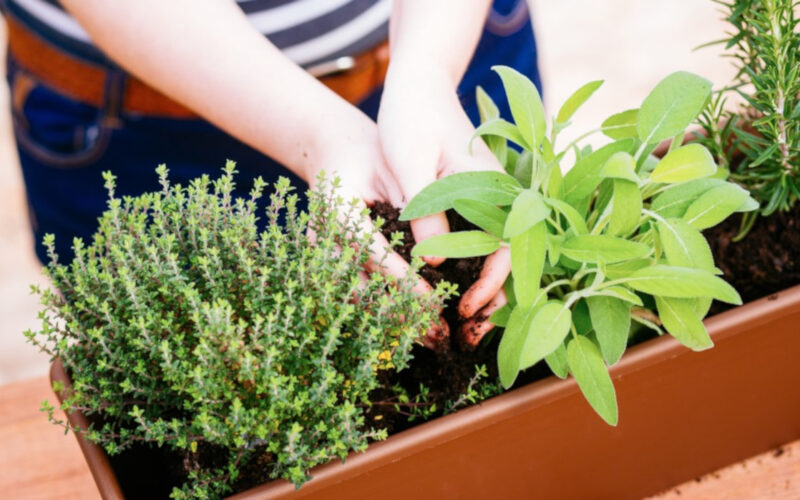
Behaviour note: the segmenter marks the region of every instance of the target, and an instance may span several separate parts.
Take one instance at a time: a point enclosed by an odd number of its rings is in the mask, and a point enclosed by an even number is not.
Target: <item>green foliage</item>
[[[363,415],[370,392],[381,386],[379,371],[406,367],[412,345],[427,329],[452,289],[447,284],[422,297],[412,292],[412,276],[397,280],[374,272],[363,283],[358,275],[367,260],[371,234],[360,230],[367,215],[335,195],[336,184],[321,178],[321,190],[309,192],[309,212],[300,212],[287,179],[279,180],[270,194],[264,232],[256,230],[256,200],[261,199],[266,184],[257,179],[249,199],[233,199],[234,165],[229,163],[220,178],[200,177],[187,186],[170,185],[165,166],[157,170],[164,190],[135,197],[116,198],[114,176],[105,174],[110,200],[91,245],[74,240],[75,258],[68,266],[59,263],[53,249],[53,236],[44,238],[53,259],[46,270],[56,289],[38,290],[43,306],[41,332],[26,332],[32,342],[64,363],[74,384],[61,409],[86,413],[94,423],[87,429],[76,429],[114,455],[137,443],[165,446],[185,455],[189,479],[173,497],[218,497],[230,492],[240,467],[252,459],[269,466],[269,476],[285,478],[299,485],[308,479],[308,468],[365,448],[370,440],[384,438],[386,432],[366,426]],[[203,462],[201,452],[215,456],[215,464]]]
[[[752,201],[742,188],[713,177],[718,171],[712,155],[701,145],[676,146],[661,160],[650,155],[662,139],[682,136],[684,129],[697,117],[711,93],[709,81],[683,71],[666,77],[637,109],[615,114],[596,129],[615,140],[595,151],[580,145],[580,138],[558,152],[556,138],[582,103],[598,89],[598,81],[582,87],[569,99],[546,133],[538,116],[539,100],[530,97],[535,91],[533,84],[514,72],[500,69],[515,119],[527,122],[477,129],[498,158],[517,158],[515,166],[507,164],[506,173],[474,172],[449,176],[423,189],[409,204],[402,217],[414,218],[454,207],[490,234],[485,234],[486,246],[473,245],[475,256],[503,246],[510,247],[512,271],[505,290],[510,302],[490,318],[505,329],[497,352],[500,383],[508,389],[521,371],[542,360],[561,378],[572,374],[592,407],[612,426],[617,422],[616,398],[607,367],[620,360],[635,322],[660,330],[659,320],[681,342],[696,351],[711,346],[702,322],[712,298],[736,304],[741,302],[737,293],[719,277],[705,239],[699,230],[716,224],[734,212],[752,209]],[[448,256],[468,253],[467,239],[477,241],[476,230],[439,239],[435,245],[419,244],[415,251],[420,254]],[[485,119],[499,120],[487,95],[478,93]],[[575,159],[566,175],[560,176],[570,154]],[[520,154],[510,148],[508,141],[527,146]],[[446,248],[450,242],[458,242],[460,248]]]
[[[708,136],[701,139],[730,171],[732,179],[746,187],[760,204],[762,215],[768,215],[778,210],[789,210],[800,198],[800,30],[795,10],[797,4],[796,0],[716,0],[726,11],[726,19],[731,26],[730,36],[724,42],[739,71],[731,89],[725,89],[710,105],[701,122]],[[746,100],[745,108],[735,113],[724,110],[725,92],[732,89]],[[745,215],[741,237],[752,225],[756,213]],[[736,150],[744,153],[745,159],[731,161]]]

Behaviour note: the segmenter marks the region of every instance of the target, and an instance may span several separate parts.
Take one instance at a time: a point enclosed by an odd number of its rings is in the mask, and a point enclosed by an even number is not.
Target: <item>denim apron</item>
[[[61,263],[72,259],[72,239],[77,236],[89,243],[108,200],[100,172],[110,170],[117,176],[117,194],[121,196],[159,190],[155,169],[162,162],[168,166],[172,182],[185,184],[202,173],[217,177],[227,158],[237,162],[237,192],[243,196],[251,189],[253,179],[259,176],[271,184],[280,176],[289,177],[302,193],[306,184],[281,165],[203,120],[158,118],[127,114],[118,109],[127,75],[120,71],[110,71],[106,83],[104,105],[99,108],[76,101],[33,79],[9,55],[7,72],[12,98],[12,119],[26,190],[37,256],[44,264],[48,259],[41,243],[44,235],[50,232],[56,236],[56,247]],[[533,31],[525,0],[495,0],[477,49],[457,90],[463,105],[472,121],[479,122],[474,90],[479,84],[496,100],[504,117],[510,119],[500,80],[490,67],[497,64],[510,66],[530,77],[541,90]],[[358,106],[372,118],[376,119],[381,93],[379,87]]]

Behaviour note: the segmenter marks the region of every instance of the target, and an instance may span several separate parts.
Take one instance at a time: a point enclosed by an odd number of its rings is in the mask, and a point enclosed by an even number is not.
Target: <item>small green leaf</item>
[[[476,100],[481,122],[484,122],[501,117],[499,109],[490,96],[481,86],[476,86]]]
[[[702,230],[716,225],[732,214],[745,202],[749,195],[747,191],[740,187],[730,183],[710,189],[698,197],[688,208],[683,217],[692,227]]]
[[[688,144],[670,152],[661,160],[650,175],[650,180],[659,183],[680,183],[710,176],[716,172],[716,165],[710,152],[703,146],[699,144]]]
[[[503,238],[507,239],[518,235],[526,231],[531,227],[547,218],[549,214],[550,210],[545,204],[541,194],[535,191],[529,189],[521,192],[514,202],[506,220],[503,233]]]
[[[453,201],[453,208],[466,220],[495,236],[502,237],[507,215],[503,210],[494,205],[475,200],[461,199]]]
[[[526,323],[526,316],[532,320],[533,313],[526,314],[524,309],[518,306],[513,309],[509,317],[508,322],[498,347],[497,356],[498,370],[501,383],[505,389],[511,387],[516,379],[518,373],[522,347],[524,343],[527,332]]]
[[[643,206],[642,196],[638,186],[633,182],[621,179],[613,179],[613,183],[612,210],[607,231],[608,235],[625,235],[633,231],[638,227]]]
[[[496,326],[501,327],[506,327],[508,323],[512,308],[507,304],[502,307],[496,311],[490,316],[489,321]]]
[[[468,199],[481,201],[485,203],[502,206],[511,205],[522,186],[512,177],[504,173],[493,171],[476,171],[454,174],[440,179],[426,187],[411,200],[400,216],[400,220],[406,221],[445,211],[453,207],[453,201],[461,199]]]
[[[603,80],[598,80],[587,83],[574,92],[565,102],[560,109],[556,118],[556,121],[560,123],[566,123],[573,115],[593,94],[603,83]]]
[[[505,140],[509,140],[521,146],[525,146],[525,140],[517,127],[501,118],[494,118],[483,123],[476,129],[470,141],[470,152],[472,152],[472,142],[478,137],[490,136],[499,137]]]
[[[651,250],[647,245],[612,236],[598,235],[579,235],[566,240],[562,247],[562,254],[579,262],[596,263],[600,261],[611,263],[640,258],[649,254]]]
[[[695,310],[696,302],[692,299],[683,299],[655,296],[659,316],[666,330],[681,343],[695,351],[700,351],[712,348],[713,344],[703,323]]]
[[[569,370],[575,378],[582,392],[594,410],[610,425],[616,426],[618,421],[618,411],[614,387],[598,348],[592,341],[583,336],[578,336],[570,340],[567,346],[567,358]]]
[[[493,66],[492,69],[498,73],[503,83],[513,119],[527,144],[529,150],[535,150],[539,148],[546,134],[546,120],[543,105],[538,91],[533,83],[526,77],[515,69],[505,66]]]
[[[644,144],[655,144],[672,137],[686,129],[702,110],[711,93],[712,85],[710,81],[691,73],[680,71],[669,75],[656,86],[645,99],[640,108],[637,120],[637,128],[638,136]]]
[[[553,374],[562,379],[566,378],[568,374],[568,370],[566,352],[566,347],[563,342],[555,349],[555,350],[544,358],[546,363],[553,373]]]
[[[540,288],[540,283],[546,255],[546,223],[542,221],[521,234],[511,238],[510,243],[512,273],[514,281],[514,292],[518,304],[525,309],[530,308]]]
[[[561,250],[561,246],[565,238],[564,235],[547,233],[547,247],[548,263],[553,267],[557,266],[560,256]]]
[[[604,134],[614,140],[624,139],[637,137],[637,132],[636,125],[639,111],[638,108],[624,111],[613,115],[606,119],[601,125],[601,129]]]
[[[571,310],[561,301],[550,301],[537,308],[535,315],[528,328],[526,338],[523,344],[520,362],[520,369],[525,369],[533,365],[551,353],[561,344],[569,332],[572,321]]]
[[[621,286],[611,286],[601,290],[599,293],[602,295],[616,298],[627,302],[637,306],[643,306],[641,298],[633,292]]]
[[[553,198],[545,198],[545,203],[564,216],[570,226],[575,233],[579,235],[588,233],[588,229],[584,220],[584,219],[577,210],[567,203],[559,199]]]
[[[715,267],[713,257],[709,246],[704,236],[697,230],[681,219],[670,218],[658,221],[657,226],[662,245],[669,264],[676,266],[695,268],[713,272]]]
[[[612,155],[618,152],[632,152],[635,146],[633,138],[614,142],[603,147],[578,161],[564,176],[562,186],[563,200],[575,207],[585,201],[595,190],[601,182],[600,172],[601,168],[609,159]]]
[[[735,289],[723,280],[707,271],[696,269],[658,264],[637,270],[624,279],[626,285],[635,290],[656,296],[683,298],[711,297],[724,302],[741,306],[741,299]]]
[[[710,178],[705,178],[692,181],[682,184],[670,187],[654,198],[650,208],[663,217],[667,218],[682,217],[690,205],[700,196],[712,188],[725,185],[726,181]]]
[[[586,299],[589,309],[591,319],[603,357],[608,365],[612,365],[620,359],[626,347],[631,323],[630,306],[625,302],[616,298],[604,296],[593,296]]]
[[[433,256],[451,258],[460,258],[489,255],[500,248],[501,241],[493,236],[482,231],[463,231],[433,236],[415,245],[412,251],[412,256]]]
[[[603,166],[600,171],[600,177],[605,178],[614,178],[627,180],[637,184],[640,180],[635,171],[636,166],[633,156],[627,152],[619,152],[613,154]]]

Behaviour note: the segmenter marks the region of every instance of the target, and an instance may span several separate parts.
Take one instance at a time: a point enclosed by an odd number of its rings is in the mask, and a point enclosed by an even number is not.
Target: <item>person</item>
[[[55,233],[58,253],[68,261],[73,235],[89,239],[107,202],[100,173],[110,169],[117,177],[121,195],[157,189],[153,167],[166,162],[175,182],[184,182],[204,173],[215,174],[227,157],[238,161],[238,189],[245,194],[256,175],[269,182],[286,175],[298,186],[314,185],[318,172],[340,177],[343,195],[361,198],[367,205],[382,199],[400,207],[436,178],[460,171],[502,169],[480,140],[470,155],[467,147],[478,119],[474,90],[479,84],[499,103],[503,116],[509,117],[499,78],[489,68],[497,63],[513,67],[540,85],[532,25],[525,0],[249,0],[138,0],[134,2],[99,0],[2,0],[9,33],[8,73],[14,130],[29,203],[37,256],[44,262],[47,258],[41,242],[43,234]],[[492,326],[485,318],[506,302],[502,287],[511,266],[507,248],[488,257],[480,279],[460,300],[459,313],[470,320],[469,328],[488,331]],[[385,272],[404,274],[409,264],[386,247],[386,241],[378,235],[371,251]],[[416,242],[449,231],[444,213],[411,221]],[[428,265],[439,265],[444,259],[426,258]],[[420,280],[420,291],[430,286]]]

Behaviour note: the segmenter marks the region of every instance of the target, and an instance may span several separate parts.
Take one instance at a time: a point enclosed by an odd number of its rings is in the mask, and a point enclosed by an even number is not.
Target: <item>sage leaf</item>
[[[616,140],[637,137],[637,129],[636,127],[639,109],[638,108],[624,111],[613,115],[606,119],[601,125],[601,129],[604,134],[612,139]]]
[[[624,284],[635,290],[656,296],[679,298],[687,298],[710,297],[730,304],[741,305],[742,301],[736,290],[723,280],[708,271],[698,269],[657,264],[634,271],[624,280]]]
[[[626,180],[614,178],[613,183],[612,210],[607,233],[612,236],[619,235],[625,235],[631,232],[639,226],[640,218],[643,206],[642,196],[638,186],[633,182]]]
[[[532,313],[527,314],[523,308],[517,306],[512,310],[498,348],[497,355],[498,370],[501,383],[506,390],[512,386],[518,374],[522,347],[527,333],[526,324],[526,315],[532,319]]]
[[[504,206],[512,204],[521,188],[520,184],[513,177],[503,173],[494,171],[475,171],[454,174],[440,179],[426,187],[411,200],[401,214],[400,220],[406,221],[445,211],[453,207],[453,201],[461,199],[467,199],[476,200],[495,205]]]
[[[415,245],[411,252],[412,256],[431,256],[451,258],[462,258],[488,255],[500,248],[501,241],[497,238],[482,231],[463,231],[433,236]]]
[[[541,194],[532,190],[524,190],[515,200],[506,220],[503,233],[503,237],[507,239],[518,235],[526,231],[531,227],[547,218],[549,214],[550,210],[545,204]]]
[[[569,332],[572,321],[571,311],[564,302],[557,301],[549,301],[536,309],[533,319],[528,326],[527,334],[523,344],[520,362],[520,369],[525,369],[533,365],[555,350],[561,344]]]
[[[539,290],[546,254],[546,223],[541,221],[523,233],[510,239],[511,266],[514,283],[514,292],[518,305],[524,308],[530,308]]]
[[[506,327],[512,310],[510,304],[505,304],[504,306],[497,310],[489,317],[489,321],[496,326],[501,327]]]
[[[635,171],[636,166],[633,156],[627,152],[619,152],[613,154],[603,166],[599,175],[603,178],[614,178],[627,180],[638,184],[640,180]]]
[[[574,92],[564,103],[557,114],[556,121],[560,123],[566,123],[574,114],[596,91],[603,83],[603,80],[598,80],[587,83]]]
[[[696,304],[695,300],[655,296],[655,300],[659,316],[665,329],[682,344],[695,351],[701,351],[713,347],[713,343],[710,338],[706,329],[695,308]]]
[[[565,344],[562,342],[555,350],[544,358],[546,363],[554,375],[562,379],[566,378],[568,374],[568,369]]]
[[[710,248],[704,236],[697,230],[681,219],[670,218],[658,221],[657,228],[668,263],[675,266],[695,268],[713,272],[715,268],[713,256]]]
[[[497,106],[481,86],[476,86],[476,100],[481,123],[500,118],[500,112]],[[509,148],[505,137],[494,135],[485,135],[483,138],[489,148],[502,166],[507,162]]]
[[[654,198],[650,208],[663,217],[667,218],[674,217],[682,217],[690,205],[700,196],[712,188],[725,185],[727,182],[717,179],[707,178],[692,181],[682,184],[670,187]]]
[[[655,144],[672,137],[686,129],[702,110],[711,93],[712,86],[711,82],[695,74],[679,71],[668,76],[657,85],[644,100],[639,110],[637,121],[637,133],[642,142],[646,144]]]
[[[649,259],[641,258],[643,259],[636,259],[607,265],[603,265],[603,272],[609,279],[616,280],[630,276],[633,272],[651,265],[652,261]]]
[[[699,144],[690,144],[678,148],[668,153],[657,165],[650,175],[650,180],[659,183],[680,183],[710,176],[714,174],[717,168],[714,159],[709,151],[703,146]]]
[[[620,359],[626,348],[631,324],[630,306],[625,302],[617,298],[605,296],[593,296],[586,299],[593,327],[604,359],[608,365],[613,365]]]
[[[690,205],[683,217],[692,227],[702,230],[716,225],[735,212],[745,201],[749,195],[745,189],[730,183],[709,189]]]
[[[543,105],[538,91],[533,83],[526,77],[514,69],[506,66],[493,66],[492,69],[498,73],[503,83],[512,115],[529,150],[537,150],[545,137],[546,129],[546,120]]]
[[[634,139],[625,139],[608,144],[578,161],[566,174],[563,179],[562,188],[563,200],[574,207],[588,199],[601,182],[600,172],[601,168],[613,154],[620,152],[630,152],[635,146]]]
[[[579,262],[596,263],[600,261],[611,263],[640,258],[649,254],[651,250],[647,245],[612,236],[600,235],[579,235],[566,240],[562,246],[562,254]]]
[[[470,141],[470,154],[472,151],[472,142],[478,137],[490,136],[493,137],[499,137],[505,140],[509,140],[521,146],[526,146],[525,140],[518,128],[514,125],[500,118],[494,118],[482,123],[475,131]]]
[[[545,203],[562,215],[575,233],[579,235],[588,233],[588,229],[584,220],[584,219],[576,209],[567,203],[557,198],[545,198]]]
[[[637,306],[643,306],[641,298],[633,292],[622,286],[610,286],[596,293],[606,296],[613,297],[630,303]]]
[[[564,236],[555,234],[547,233],[547,247],[548,263],[553,267],[557,267],[560,256],[561,250],[561,246],[564,240]]]
[[[736,212],[748,212],[758,210],[760,207],[759,202],[749,196],[736,210]]]
[[[475,200],[463,199],[453,201],[453,207],[463,218],[482,229],[499,238],[502,237],[507,215],[503,210],[494,205]]]
[[[600,352],[596,345],[590,340],[584,336],[578,336],[570,340],[567,346],[567,358],[569,370],[575,378],[583,394],[594,410],[610,425],[616,426],[618,421],[618,411],[614,387]]]

